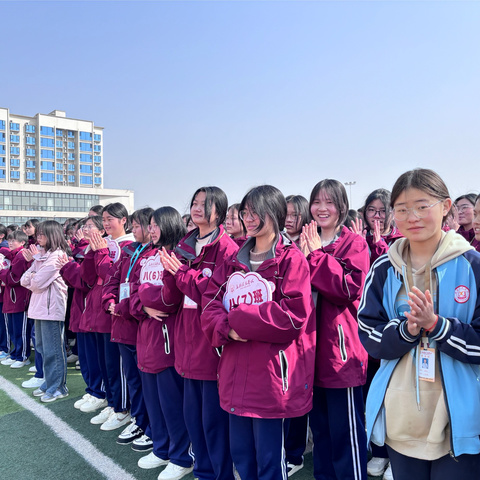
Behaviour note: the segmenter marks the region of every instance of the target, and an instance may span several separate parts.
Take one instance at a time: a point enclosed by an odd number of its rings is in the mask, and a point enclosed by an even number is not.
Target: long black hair
[[[63,228],[57,221],[52,220],[48,220],[39,224],[37,228],[37,236],[44,234],[47,240],[45,247],[45,251],[54,251],[59,249],[65,252],[70,255],[71,253],[70,248],[66,240],[64,235]]]

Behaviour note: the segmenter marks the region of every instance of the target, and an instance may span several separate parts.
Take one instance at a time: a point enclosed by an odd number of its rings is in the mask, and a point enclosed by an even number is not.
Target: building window
[[[36,149],[27,148],[26,151],[26,156],[34,157],[36,154]]]
[[[68,130],[68,138],[74,138],[75,134],[74,136],[74,131]]]
[[[73,171],[74,173],[75,169],[75,165],[73,164],[69,164],[68,166],[68,170],[71,171]]]
[[[75,143],[73,142],[68,142],[68,148],[70,149],[74,149],[75,147]]]
[[[59,129],[57,129],[56,132],[56,136],[63,136],[63,130]]]
[[[91,176],[80,176],[80,184],[83,185],[91,185],[93,184]]]
[[[0,165],[1,167],[5,167],[6,165],[6,161],[5,157],[0,157]]]
[[[57,150],[56,154],[56,158],[59,159],[63,159],[63,154],[60,150],[59,153]]]
[[[62,148],[63,146],[63,141],[59,140],[57,140],[56,143],[56,147],[58,148]]]
[[[46,182],[54,182],[54,174],[52,173],[41,173],[41,181]]]
[[[44,147],[54,148],[54,139],[47,138],[43,138],[42,136],[41,141],[41,146]]]
[[[35,180],[36,176],[35,172],[26,172],[26,179],[29,180]]]
[[[36,164],[37,163],[33,160],[27,160],[26,163],[26,168],[35,168]]]
[[[6,139],[5,134],[6,133],[0,133],[0,142],[6,143],[5,142],[5,137]]]
[[[101,167],[99,166],[95,166],[94,168],[94,172],[97,174],[101,174]]]
[[[20,165],[20,159],[16,158],[11,158],[10,161],[10,165],[13,167],[19,167]]]
[[[95,184],[97,185],[101,184],[101,178],[97,178],[99,177],[95,178]]]
[[[41,153],[41,158],[52,159],[54,158],[54,152],[50,150],[43,150],[42,148]]]
[[[90,141],[92,140],[92,134],[89,132],[80,131],[79,134],[81,140],[85,140]]]
[[[25,128],[26,133],[35,133],[36,130],[35,125],[31,125],[27,124],[26,123]]]
[[[73,153],[68,153],[68,160],[75,160],[75,154]]]
[[[19,143],[20,141],[20,136],[18,135],[10,135],[10,142],[15,143]]]
[[[101,135],[99,134],[94,134],[94,141],[99,142],[101,141]]]
[[[41,169],[44,170],[49,170],[53,171],[54,169],[54,162],[45,161],[41,161]]]
[[[0,145],[0,154],[5,154],[6,152],[6,150],[5,145]]]
[[[96,163],[100,163],[101,161],[101,156],[96,155],[94,156],[94,160]]]
[[[13,131],[19,131],[20,129],[20,124],[18,123],[12,123],[11,121],[10,126],[10,130]]]
[[[56,169],[59,170],[63,170],[63,164],[61,163],[56,163]]]
[[[4,179],[6,178],[5,171],[4,169],[0,169],[0,179]]]
[[[36,144],[36,140],[35,137],[26,137],[26,144],[30,145],[34,145]]]
[[[13,179],[19,179],[20,177],[20,171],[11,171],[10,173],[10,177]]]
[[[4,131],[5,129],[5,122],[4,120],[0,120],[0,130]]]
[[[90,152],[92,151],[92,145],[90,143],[80,142],[79,145],[81,151],[85,151]]]
[[[86,173],[91,174],[92,172],[92,166],[90,165],[80,165],[80,173]]]
[[[63,174],[57,174],[56,177],[57,182],[63,182]]]
[[[101,152],[101,146],[99,145],[94,145],[94,151],[97,152]]]
[[[92,163],[92,155],[86,154],[80,154],[80,162]]]
[[[75,181],[75,175],[68,175],[68,182],[70,183],[74,183]]]
[[[49,136],[53,137],[54,135],[54,128],[50,127],[41,126],[40,129],[40,134],[44,136]]]
[[[10,147],[10,154],[15,155],[19,155],[20,153],[20,148],[18,147]],[[1,154],[1,150],[0,152]]]

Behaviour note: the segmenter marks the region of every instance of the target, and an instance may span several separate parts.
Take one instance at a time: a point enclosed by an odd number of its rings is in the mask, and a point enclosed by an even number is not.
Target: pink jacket
[[[343,226],[339,238],[333,243],[312,252],[307,259],[310,265],[311,284],[318,293],[316,309],[317,329],[317,345],[315,365],[315,386],[327,388],[343,388],[359,386],[366,383],[367,353],[359,340],[357,318],[357,311],[366,275],[369,269],[370,262],[368,248],[364,238]]]
[[[386,235],[382,235],[380,241],[376,243],[373,242],[373,235],[367,232],[366,239],[370,252],[370,266],[382,255],[386,253],[391,245],[398,239],[403,237],[399,231],[393,227],[390,233]]]
[[[217,368],[220,357],[218,352],[211,344],[203,332],[200,321],[202,298],[211,276],[215,269],[221,266],[225,259],[237,251],[238,247],[228,235],[221,225],[214,240],[203,247],[199,255],[195,255],[195,245],[198,229],[191,231],[180,241],[175,250],[176,254],[184,263],[175,275],[164,272],[164,287],[161,292],[164,305],[176,306],[181,302],[180,308],[175,325],[175,368],[180,375],[185,378],[200,380],[217,380]],[[146,306],[152,306],[156,303],[147,304],[148,300],[140,293],[140,297]]]
[[[65,321],[67,298],[67,287],[57,268],[56,264],[58,257],[64,253],[60,250],[37,254],[31,266],[24,274],[21,279],[21,284],[32,292],[28,312],[28,317],[38,320],[46,320]]]
[[[238,253],[228,258],[224,264],[216,270],[204,295],[201,321],[204,332],[214,347],[223,347],[218,370],[220,404],[225,411],[242,416],[262,418],[286,418],[302,416],[310,411],[312,407],[315,354],[315,318],[308,263],[298,247],[285,237],[280,236],[270,259],[265,260],[256,272],[273,286],[273,299],[257,305],[241,304],[227,312],[223,305],[227,279],[235,272],[249,272],[249,252],[254,244],[254,239],[248,239]],[[247,342],[233,341],[227,336],[231,328]]]

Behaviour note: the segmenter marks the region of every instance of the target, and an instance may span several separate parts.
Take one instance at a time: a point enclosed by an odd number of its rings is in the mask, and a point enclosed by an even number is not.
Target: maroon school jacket
[[[3,304],[2,313],[17,313],[27,311],[30,297],[31,291],[21,285],[20,280],[22,276],[30,267],[31,263],[26,261],[22,253],[24,247],[20,247],[14,250],[2,247],[0,253],[4,254],[11,262],[10,268],[0,270],[0,281],[4,283],[3,292]]]
[[[204,246],[197,258],[195,251],[195,246],[198,228],[191,231],[180,241],[175,250],[177,256],[184,263],[174,276],[165,271],[163,279],[164,287],[161,292],[162,298],[165,305],[176,305],[181,302],[180,309],[175,321],[175,368],[180,375],[185,378],[200,380],[217,380],[217,368],[220,357],[218,351],[212,346],[202,330],[200,319],[202,296],[214,271],[222,265],[226,258],[234,254],[239,249],[221,225],[217,230],[212,242]],[[148,299],[140,293],[140,297],[146,306],[156,306],[155,299]]]
[[[235,272],[249,272],[249,253],[255,243],[255,238],[248,239],[238,253],[232,256],[216,270],[204,296],[201,320],[204,332],[214,347],[223,347],[218,370],[220,404],[225,411],[242,416],[262,418],[284,418],[301,416],[309,412],[312,407],[315,354],[315,319],[314,306],[311,290],[309,266],[302,252],[286,237],[280,235],[278,241],[272,250],[271,257],[263,262],[256,272],[273,287],[272,300],[266,301],[251,300],[233,307],[228,313],[223,304],[227,280]],[[231,328],[246,342],[231,340],[228,336]]]
[[[130,299],[130,312],[139,322],[137,334],[137,365],[142,372],[156,374],[174,365],[175,359],[175,327],[177,313],[183,296],[179,295],[176,303],[172,305],[166,305],[163,301],[163,280],[158,279],[158,273],[163,279],[163,267],[149,268],[149,263],[155,259],[155,263],[158,264],[158,250],[152,245],[143,258],[139,266],[140,276],[153,282],[135,283],[132,287]],[[160,321],[152,318],[145,313],[143,309],[144,304],[156,309],[171,314]],[[150,275],[144,274],[149,269]],[[152,272],[156,272],[152,278]],[[145,299],[145,304],[141,299]]]
[[[363,237],[343,227],[337,240],[333,243],[312,252],[307,258],[310,265],[311,284],[318,293],[316,309],[317,335],[315,386],[327,388],[344,388],[365,385],[368,356],[358,337],[357,311],[365,279],[370,265],[370,261],[367,243]]]

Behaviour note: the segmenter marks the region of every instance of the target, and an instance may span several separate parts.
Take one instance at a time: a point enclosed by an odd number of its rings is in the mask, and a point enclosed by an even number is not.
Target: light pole
[[[356,181],[352,181],[348,182],[345,182],[344,185],[349,187],[349,198],[350,208],[352,208],[352,191],[351,193],[352,186],[356,184]]]

